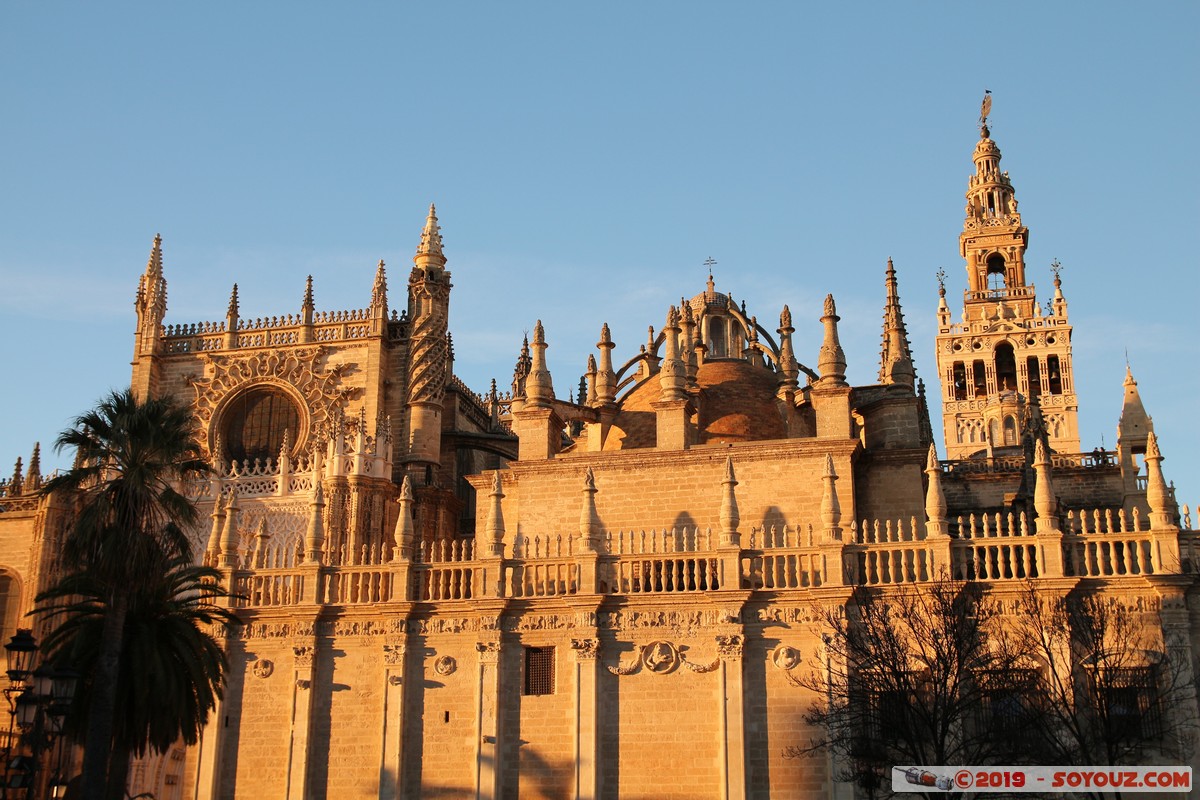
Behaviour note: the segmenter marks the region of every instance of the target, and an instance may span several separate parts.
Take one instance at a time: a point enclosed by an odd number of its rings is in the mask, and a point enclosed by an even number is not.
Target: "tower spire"
[[[386,272],[384,259],[380,259],[378,263],[373,286],[370,306],[376,317],[386,318],[388,311]]]
[[[419,265],[435,264],[442,267],[446,262],[443,250],[443,243],[436,211],[435,204],[431,203],[414,260]]]
[[[892,259],[888,257],[885,281],[886,297],[884,310],[881,361],[879,380],[882,384],[914,385],[915,375],[910,347],[898,293],[898,284]]]

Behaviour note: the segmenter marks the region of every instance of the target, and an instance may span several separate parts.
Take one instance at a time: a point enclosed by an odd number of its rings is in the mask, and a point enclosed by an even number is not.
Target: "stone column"
[[[598,699],[599,641],[595,638],[571,639],[571,645],[575,675],[575,736],[574,747],[576,783],[574,796],[576,800],[594,800],[599,796],[600,790],[598,755],[599,719]]]
[[[477,641],[476,648],[479,656],[478,679],[476,690],[476,735],[475,800],[492,800],[499,795],[500,772],[498,767],[499,741],[499,660],[501,653],[500,641]]]
[[[384,699],[382,740],[383,744],[380,767],[378,800],[399,800],[402,785],[404,710],[404,675],[406,644],[402,641],[383,645],[384,675],[383,695]]]
[[[744,800],[746,795],[744,713],[744,685],[742,664],[743,638],[740,634],[716,636],[719,661],[718,673],[721,739],[721,800]]]
[[[307,766],[310,740],[315,647],[311,644],[298,644],[293,646],[295,678],[292,689],[291,737],[289,744],[287,782],[284,792],[285,800],[308,800],[309,794]]]

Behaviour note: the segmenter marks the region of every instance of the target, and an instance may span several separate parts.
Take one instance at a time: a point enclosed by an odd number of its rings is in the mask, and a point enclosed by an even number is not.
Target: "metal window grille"
[[[554,693],[555,685],[555,647],[526,647],[525,655],[524,695],[549,695]]]
[[[1153,669],[1148,667],[1110,668],[1103,677],[1093,674],[1092,679],[1098,687],[1109,735],[1121,739],[1157,739],[1162,736],[1163,728],[1156,679]]]

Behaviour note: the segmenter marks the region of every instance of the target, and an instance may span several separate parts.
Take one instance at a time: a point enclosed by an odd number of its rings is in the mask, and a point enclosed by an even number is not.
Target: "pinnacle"
[[[443,249],[443,243],[437,216],[435,204],[431,203],[429,211],[416,253],[417,256],[433,256],[444,257]]]

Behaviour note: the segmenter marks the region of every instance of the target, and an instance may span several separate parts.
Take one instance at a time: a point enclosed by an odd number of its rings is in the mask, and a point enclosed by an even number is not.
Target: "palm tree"
[[[138,583],[176,558],[191,559],[191,548],[183,530],[197,518],[194,505],[177,489],[183,481],[208,471],[195,437],[192,417],[188,410],[167,399],[138,400],[131,390],[111,393],[92,410],[80,416],[56,439],[56,449],[75,448],[76,466],[46,484],[46,491],[64,490],[78,497],[75,520],[66,537],[63,550],[64,566],[71,573],[87,573],[104,608],[102,633],[91,678],[92,690],[84,752],[84,800],[101,800],[111,748],[125,623],[133,591]]]
[[[118,679],[115,684],[116,706],[122,710],[114,724],[108,774],[108,798],[124,798],[130,755],[142,756],[149,750],[164,752],[178,740],[194,745],[221,695],[227,663],[223,650],[210,631],[231,625],[237,617],[219,601],[229,595],[220,583],[221,573],[216,569],[192,565],[189,559],[177,557],[139,583],[128,601]],[[105,626],[108,615],[105,584],[86,571],[69,575],[39,597],[38,613],[57,624],[43,644],[50,660],[70,663],[86,674],[92,673],[106,644]],[[76,733],[86,730],[92,717],[93,704],[101,686],[86,681],[77,694],[70,719]]]

